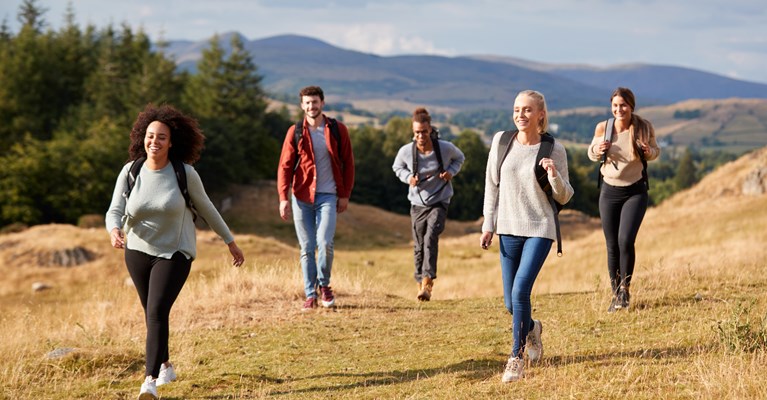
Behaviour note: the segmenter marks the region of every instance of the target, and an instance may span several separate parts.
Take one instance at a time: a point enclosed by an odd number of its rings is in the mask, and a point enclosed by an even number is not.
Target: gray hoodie
[[[426,154],[418,153],[418,172],[419,184],[415,186],[409,186],[408,197],[411,204],[419,206],[432,206],[439,203],[449,204],[453,191],[452,183],[439,178],[439,167],[436,155],[433,151]],[[401,181],[409,185],[409,180],[413,173],[413,143],[408,143],[400,148],[392,166],[393,171]],[[464,153],[449,141],[438,140],[444,165],[444,170],[450,173],[454,176],[458,174],[465,159]]]

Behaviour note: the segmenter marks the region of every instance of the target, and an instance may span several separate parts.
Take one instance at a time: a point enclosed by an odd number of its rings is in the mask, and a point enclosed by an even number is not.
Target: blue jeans
[[[333,241],[336,227],[337,203],[337,196],[333,194],[319,193],[315,195],[315,202],[312,204],[299,201],[293,195],[292,210],[295,227],[300,248],[300,262],[303,274],[306,298],[312,297],[317,298],[317,286],[329,286],[333,259]],[[317,259],[315,259],[315,250],[317,250]]]
[[[512,314],[513,326],[513,344],[511,356],[522,356],[528,332],[533,326],[530,297],[534,282],[551,248],[553,240],[539,237],[525,237],[510,235],[499,235],[500,255],[505,307]]]

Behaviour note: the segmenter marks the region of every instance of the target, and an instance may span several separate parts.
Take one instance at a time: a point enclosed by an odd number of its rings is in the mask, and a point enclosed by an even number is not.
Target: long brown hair
[[[617,96],[622,97],[624,101],[628,104],[632,112],[632,117],[631,124],[634,128],[634,135],[633,139],[638,139],[644,143],[649,143],[651,135],[651,131],[650,129],[651,125],[649,121],[636,114],[635,111],[636,101],[634,93],[628,88],[624,87],[617,87],[612,93],[610,97],[610,103]],[[635,156],[640,156],[637,153],[636,146],[634,146],[634,150]]]

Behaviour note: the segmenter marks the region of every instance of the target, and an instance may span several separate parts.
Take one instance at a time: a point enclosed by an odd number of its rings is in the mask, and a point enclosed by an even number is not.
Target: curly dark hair
[[[150,103],[139,114],[132,128],[130,135],[131,142],[129,148],[129,161],[135,160],[142,157],[146,157],[146,152],[144,146],[144,140],[147,128],[153,121],[158,121],[169,127],[171,134],[171,140],[172,146],[169,150],[169,158],[180,160],[190,165],[199,160],[204,144],[205,137],[200,128],[197,120],[184,114],[172,106],[165,104],[157,106]]]

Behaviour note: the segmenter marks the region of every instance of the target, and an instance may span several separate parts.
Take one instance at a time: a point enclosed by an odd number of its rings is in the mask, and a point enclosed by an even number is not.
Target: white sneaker
[[[141,386],[140,393],[137,400],[158,400],[158,396],[157,391],[156,382],[151,376],[147,376],[144,382]]]
[[[176,380],[177,376],[174,369],[172,365],[166,368],[163,363],[160,370],[158,377],[156,380],[156,386],[161,386],[170,383],[175,380]]]
[[[517,357],[510,357],[505,368],[502,378],[502,382],[505,383],[516,381],[524,377],[524,359]]]
[[[534,320],[534,324],[532,329],[528,332],[525,349],[529,358],[531,362],[536,362],[540,360],[543,356],[543,347],[541,338],[542,330],[542,323],[538,320]]]

